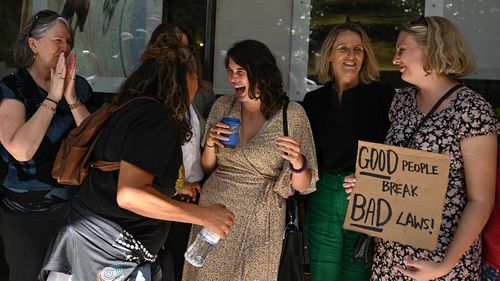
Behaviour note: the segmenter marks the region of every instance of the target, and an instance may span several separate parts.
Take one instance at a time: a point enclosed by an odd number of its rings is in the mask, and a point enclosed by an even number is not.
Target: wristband
[[[49,110],[54,114],[56,113],[56,109],[55,107],[51,107],[51,106],[43,102],[42,101],[41,106]]]
[[[58,104],[59,103],[54,100],[50,98],[47,97],[44,99],[52,102],[57,106]]]
[[[72,110],[77,108],[82,105],[81,101],[77,98],[77,99],[74,103],[70,104],[68,103],[69,108]]]
[[[301,168],[297,169],[296,170],[290,162],[289,161],[289,166],[292,172],[295,173],[301,173],[307,168],[308,164],[308,162],[306,158],[303,154],[301,154],[303,159],[303,166]]]

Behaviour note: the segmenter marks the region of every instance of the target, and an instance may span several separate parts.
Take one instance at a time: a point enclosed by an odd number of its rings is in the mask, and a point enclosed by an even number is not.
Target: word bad
[[[376,198],[370,197],[367,199],[363,194],[354,194],[352,211],[350,215],[351,225],[361,228],[382,233],[384,229],[383,226],[390,222],[392,218],[393,210],[389,201],[382,198]],[[401,211],[397,217],[396,224],[399,225],[419,230],[428,230],[430,235],[435,226],[435,221],[431,218],[418,217],[410,212]]]
[[[373,198],[366,199],[366,197],[361,194],[354,194],[353,202],[353,206],[351,214],[351,220],[355,222],[361,222],[364,224],[368,224],[372,227],[375,227],[374,231],[382,232],[381,227],[388,223],[392,216],[392,209],[388,201],[383,198],[379,198],[376,200]],[[383,212],[386,215],[382,215]]]

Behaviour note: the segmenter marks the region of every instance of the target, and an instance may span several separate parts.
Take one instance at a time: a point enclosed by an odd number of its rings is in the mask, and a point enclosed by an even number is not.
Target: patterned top
[[[460,148],[460,140],[469,137],[499,133],[500,125],[489,103],[479,94],[464,86],[459,91],[457,95],[445,109],[432,115],[416,134],[409,147],[431,152],[451,155],[451,161],[448,186],[445,198],[440,231],[436,251],[431,251],[417,248],[381,239],[376,239],[376,247],[374,260],[372,280],[411,280],[392,268],[397,264],[402,265],[405,257],[410,256],[417,259],[439,262],[443,259],[454,236],[462,213],[467,203],[464,170],[464,161]],[[416,103],[417,87],[409,87],[398,91],[393,101],[389,115],[391,126],[386,139],[386,144],[402,146],[425,115],[418,110]],[[480,237],[477,238],[468,251],[462,256],[457,264],[450,273],[437,280],[478,280],[481,260],[481,246]]]
[[[285,220],[285,198],[292,194],[294,190],[291,186],[291,172],[288,164],[278,154],[274,145],[277,137],[283,135],[283,125],[282,110],[280,110],[265,122],[258,134],[245,144],[239,144],[234,148],[217,148],[217,168],[212,172],[202,188],[200,198],[200,205],[209,205],[220,202],[235,214],[235,221],[229,235],[218,243],[205,261],[203,267],[197,268],[185,263],[183,273],[183,281],[208,280],[229,281],[244,280],[275,281],[277,277]],[[313,138],[307,117],[302,107],[297,102],[290,102],[287,112],[289,136],[301,143],[302,152],[308,160],[312,173],[311,185],[304,193],[315,191],[315,183],[318,179]],[[206,132],[224,116],[241,118],[241,104],[233,94],[218,98],[214,105],[207,121]],[[200,230],[200,226],[193,226],[189,245],[193,241],[195,236]]]
[[[0,145],[0,154],[2,159],[7,165],[6,177],[2,183],[9,193],[7,197],[3,198],[3,205],[7,208],[21,212],[34,211],[40,211],[57,208],[63,203],[72,198],[76,191],[75,187],[64,187],[51,177],[53,163],[62,141],[76,125],[70,109],[64,98],[58,104],[56,112],[52,119],[45,135],[36,152],[30,160],[21,162],[14,159],[4,147]],[[26,122],[34,115],[48,94],[45,90],[39,87],[26,69],[22,68],[16,72],[4,77],[0,83],[0,99],[13,99],[22,102],[26,111]],[[97,107],[91,97],[93,93],[89,83],[82,77],[76,75],[75,90],[79,99],[91,112]]]

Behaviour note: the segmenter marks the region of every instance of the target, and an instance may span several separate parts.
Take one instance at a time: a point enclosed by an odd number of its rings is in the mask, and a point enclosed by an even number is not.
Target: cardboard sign
[[[444,200],[447,188],[450,163],[450,157],[446,155],[374,143],[359,141],[356,165],[356,185],[350,197],[344,228],[424,249],[435,250],[437,243],[437,237],[439,233]]]

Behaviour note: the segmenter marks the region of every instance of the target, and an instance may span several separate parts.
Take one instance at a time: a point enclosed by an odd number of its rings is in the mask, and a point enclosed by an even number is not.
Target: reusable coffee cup
[[[232,132],[231,134],[225,134],[221,133],[221,135],[225,137],[229,137],[229,140],[225,141],[221,139],[221,143],[227,148],[235,148],[238,142],[239,136],[239,132],[240,120],[237,118],[227,117],[223,117],[221,120],[222,123],[229,125],[229,130],[233,131]]]

